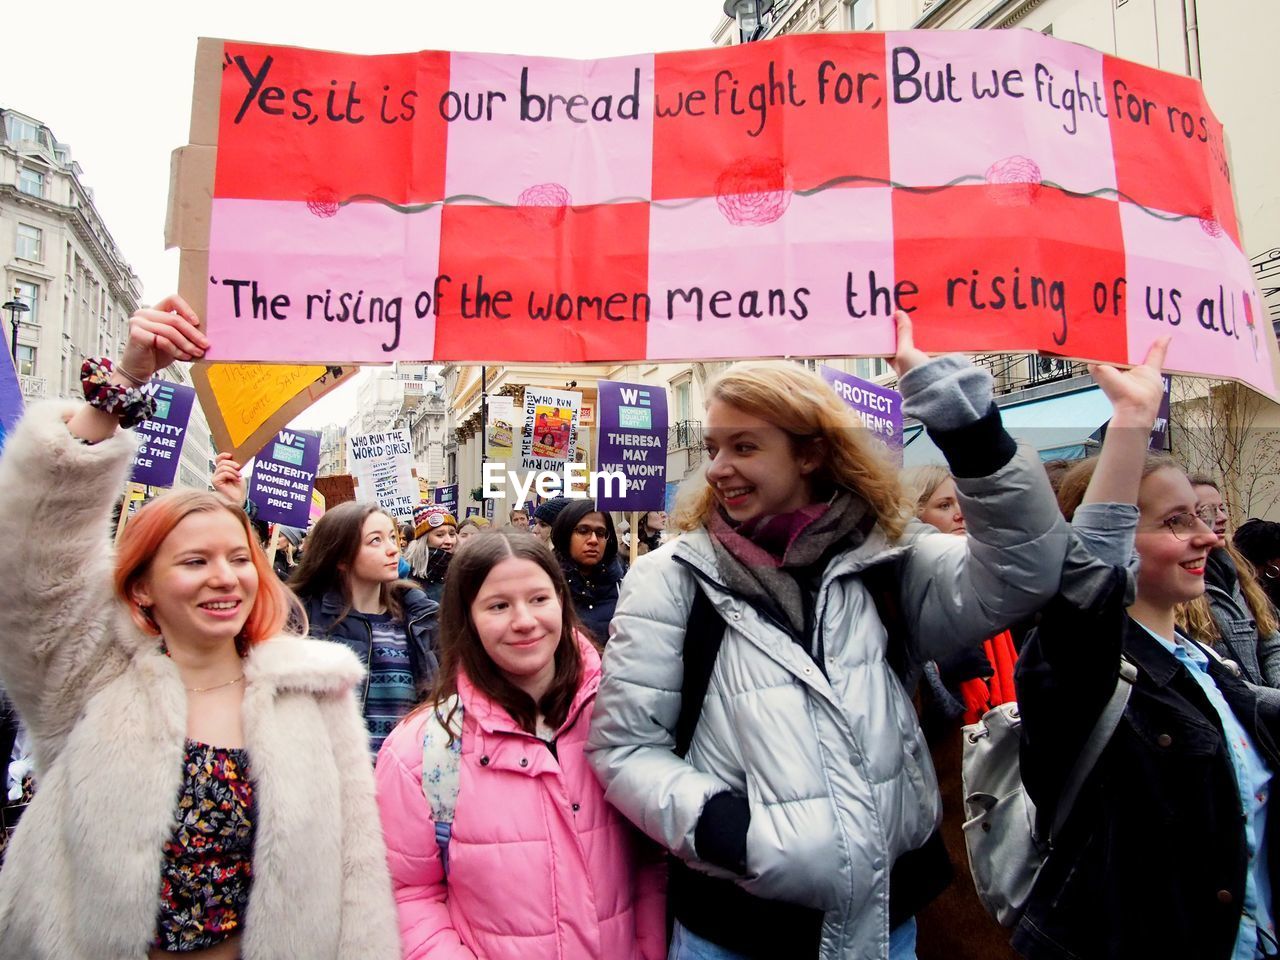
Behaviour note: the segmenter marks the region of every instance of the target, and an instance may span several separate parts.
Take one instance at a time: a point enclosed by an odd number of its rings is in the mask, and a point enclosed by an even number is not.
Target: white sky
[[[722,0],[473,0],[463,3],[447,0],[322,2],[217,0],[203,4],[147,1],[120,4],[75,0],[42,8],[37,16],[11,20],[0,53],[0,104],[27,114],[49,126],[59,141],[68,144],[109,230],[143,283],[145,300],[153,302],[177,287],[178,253],[162,249],[171,150],[187,142],[196,41],[202,36],[368,53],[410,52],[422,49],[459,50],[584,58],[706,47],[721,15]],[[302,428],[348,420],[354,410],[354,388],[350,384],[333,392],[294,423]]]

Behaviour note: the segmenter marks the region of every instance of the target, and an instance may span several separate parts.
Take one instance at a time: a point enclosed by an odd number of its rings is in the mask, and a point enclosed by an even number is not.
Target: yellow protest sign
[[[241,462],[253,456],[298,414],[355,373],[358,367],[347,366],[198,363],[191,367],[193,381],[217,448],[221,451],[230,451]]]

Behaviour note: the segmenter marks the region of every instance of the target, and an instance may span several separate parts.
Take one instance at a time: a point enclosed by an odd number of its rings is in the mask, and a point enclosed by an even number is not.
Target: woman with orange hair
[[[291,604],[239,509],[213,493],[184,491],[164,495],[137,513],[112,557],[109,518],[130,467],[136,441],[121,430],[151,415],[142,385],[174,359],[197,359],[208,344],[191,309],[176,296],[131,317],[128,343],[119,364],[88,360],[83,371],[87,406],[53,402],[32,407],[8,441],[0,466],[0,678],[28,727],[34,747],[37,790],[0,873],[0,958],[87,960],[192,954],[207,960],[265,960],[293,955],[337,960],[398,957],[395,916],[374,800],[364,728],[352,692],[363,671],[346,648],[282,634]],[[238,468],[223,459],[214,482],[238,493]]]

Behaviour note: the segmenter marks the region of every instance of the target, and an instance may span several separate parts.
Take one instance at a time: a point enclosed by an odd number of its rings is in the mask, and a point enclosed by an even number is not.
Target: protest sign
[[[1140,362],[1154,337],[1171,333],[1170,370],[1239,379],[1275,395],[1277,351],[1240,240],[1224,137],[1198,82],[1027,30],[803,34],[725,48],[585,61],[435,51],[369,56],[215,40],[200,41],[190,144],[175,156],[168,238],[183,247],[181,287],[206,309],[214,359],[283,361],[622,361],[760,356],[867,356],[893,353],[895,307],[914,312],[917,344],[927,350],[1024,351],[1118,363]]]
[[[230,452],[242,463],[268,443],[302,411],[347,379],[357,368],[353,366],[305,366],[217,363],[197,363],[190,367],[193,381],[218,451]]]
[[[358,497],[362,500],[375,500],[396,519],[412,522],[414,508],[418,501],[418,487],[413,472],[414,463],[411,444],[408,430],[401,429],[383,432],[348,436],[348,461],[358,482]]]
[[[436,487],[434,493],[434,502],[445,509],[456,518],[458,505],[459,485],[455,483]]]
[[[581,400],[581,393],[529,386],[525,388],[523,425],[521,435],[521,468],[526,470],[547,471],[561,470],[572,457],[577,447],[577,416]]]
[[[506,396],[494,396],[488,398],[488,421],[487,456],[494,460],[507,460],[513,455],[515,412],[514,399]]]
[[[1161,402],[1151,434],[1148,448],[1154,451],[1167,451],[1169,446],[1170,433],[1169,429],[1172,379],[1166,374],[1162,376],[1163,386],[1163,392]]]
[[[618,471],[625,477],[626,487],[621,496],[602,495],[596,500],[601,510],[616,511],[636,511],[663,510],[665,502],[667,429],[668,431],[666,390],[649,385],[606,381],[598,381],[598,398],[600,423],[597,471]]]
[[[326,499],[319,489],[313,487],[310,507],[308,515],[308,525],[312,524],[320,518],[324,513],[326,509]]]
[[[313,432],[284,430],[256,455],[248,498],[256,505],[258,518],[267,522],[305,529],[312,518],[315,476],[320,456],[320,434]]]
[[[23,411],[23,398],[12,359],[9,354],[5,352],[4,359],[0,361],[0,449],[3,449],[5,439],[16,425]]]
[[[823,364],[820,369],[821,378],[829,384],[840,399],[855,411],[864,426],[882,442],[900,466],[903,458],[903,419],[901,394],[891,389],[843,372]]]
[[[354,501],[356,497],[355,492],[354,477],[350,474],[319,476],[315,481],[316,491],[323,499],[325,509],[329,509],[342,503]]]
[[[196,393],[191,387],[160,380],[150,380],[139,389],[156,399],[156,412],[152,418],[141,423],[135,428],[139,438],[139,447],[134,457],[131,479],[135,483],[159,487],[172,487],[176,478],[182,449]]]

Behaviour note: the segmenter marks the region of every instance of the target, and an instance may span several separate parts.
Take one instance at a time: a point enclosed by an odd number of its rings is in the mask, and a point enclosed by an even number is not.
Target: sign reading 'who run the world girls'
[[[394,360],[575,361],[891,354],[895,307],[913,312],[919,344],[928,350],[1035,351],[1084,359],[1137,363],[1157,336],[1173,334],[1169,369],[1241,379],[1274,395],[1276,350],[1241,245],[1223,133],[1196,82],[1022,30],[813,35],[720,49],[586,61],[440,52],[366,56],[220,41],[201,41],[191,145],[178,152],[169,236],[183,247],[183,289],[208,316],[212,360],[334,363]]]

